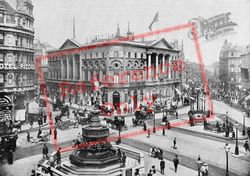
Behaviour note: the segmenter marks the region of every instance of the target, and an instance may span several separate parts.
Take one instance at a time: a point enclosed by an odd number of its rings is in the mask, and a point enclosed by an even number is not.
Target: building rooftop
[[[14,15],[15,11],[14,7],[13,9],[12,7],[9,3],[4,0],[0,0],[0,10],[6,11],[8,15],[9,14]]]

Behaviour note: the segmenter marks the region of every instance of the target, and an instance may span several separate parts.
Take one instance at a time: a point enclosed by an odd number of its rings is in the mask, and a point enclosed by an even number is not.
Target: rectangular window
[[[4,78],[3,74],[0,74],[0,83],[4,83]]]
[[[4,23],[4,16],[1,12],[0,15],[0,23]]]
[[[2,34],[0,34],[0,44],[4,44],[4,35]]]
[[[0,53],[0,62],[2,62],[3,64],[4,60],[4,54],[2,53]]]
[[[119,52],[117,51],[114,52],[114,57],[119,57]]]

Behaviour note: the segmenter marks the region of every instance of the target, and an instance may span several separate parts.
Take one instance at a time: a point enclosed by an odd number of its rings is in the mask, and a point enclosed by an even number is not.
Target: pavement
[[[228,111],[229,117],[230,118],[235,121],[242,125],[243,125],[243,111],[237,108],[234,108],[229,105],[224,103],[220,101],[214,100],[212,100],[214,108],[214,112],[215,112],[219,114],[226,114],[226,111]],[[245,120],[245,125],[246,127],[250,127],[250,118],[248,117],[246,117]]]
[[[188,166],[187,161],[195,161],[199,153],[202,158],[207,158],[203,160],[211,165],[210,169],[213,169],[214,174],[224,172],[225,164],[225,152],[223,147],[227,141],[223,139],[223,135],[203,130],[203,126],[196,126],[192,128],[188,125],[180,127],[177,129],[188,130],[191,132],[191,135],[186,132],[175,129],[166,131],[166,136],[162,136],[161,131],[151,135],[151,138],[146,138],[146,134],[144,135],[135,135],[128,140],[132,140],[131,146],[137,146],[137,143],[140,143],[140,146],[147,147],[146,151],[149,151],[150,146],[154,145],[163,149],[167,153],[172,153],[171,157],[167,156],[167,160],[172,160],[172,156],[175,152],[183,158],[183,164],[191,169],[195,169],[195,164],[193,164],[193,167]],[[250,171],[247,170],[249,162],[249,153],[245,153],[242,145],[239,146],[240,150],[240,156],[234,156],[233,153],[234,143],[229,141],[228,143],[232,148],[230,152],[229,161],[229,168],[233,175],[247,175]],[[15,158],[19,161],[23,157],[28,158],[30,157],[28,153],[30,148],[34,151],[30,154],[36,155],[41,153],[41,143],[28,143],[26,139],[26,133],[19,133],[18,144],[19,150],[21,149],[20,153],[27,153]],[[58,129],[58,140],[61,146],[67,146],[71,145],[71,141],[76,138],[78,133],[81,132],[81,128],[72,128],[63,131]],[[183,115],[185,119],[186,117],[185,113],[189,110],[189,106],[178,109],[179,117],[179,121],[183,120],[181,116]],[[135,127],[130,129],[127,131],[123,131],[122,134],[131,133],[136,133],[142,129],[142,127]],[[178,149],[176,150],[172,148],[172,142],[174,137],[177,137],[177,143]],[[132,116],[126,117],[126,124],[130,127],[132,127]],[[34,127],[31,131],[31,136],[36,137],[37,133],[36,129],[38,128],[34,122]],[[221,137],[221,141],[211,140],[211,138],[204,137],[212,134],[214,135],[212,139],[216,139],[216,137],[214,136]],[[156,116],[156,120],[160,120],[162,117],[162,113],[158,113]],[[25,124],[22,128],[25,130],[29,130],[30,126],[29,124]],[[119,133],[115,130],[110,129],[111,135],[116,135]],[[53,152],[52,144],[52,140],[46,143],[50,146],[50,151]],[[49,130],[48,124],[42,127],[42,131]],[[78,108],[78,105],[72,104],[71,109]],[[217,111],[216,106],[218,106],[217,102],[214,102],[214,107],[216,113]],[[236,112],[229,110],[229,115]],[[152,125],[152,121],[147,121],[149,122],[148,126]],[[197,136],[193,134],[199,134],[203,136]],[[22,149],[26,149],[26,152],[23,152]],[[58,112],[52,112],[53,115]],[[169,166],[170,171],[171,173],[171,169]]]
[[[14,161],[13,165],[4,164],[0,169],[0,175],[3,176],[28,176],[31,174],[31,170],[37,168],[37,163],[39,163],[40,162],[42,158],[42,154],[39,154],[28,157],[27,157],[17,160]],[[169,175],[184,176],[182,175],[189,176],[194,176],[197,172],[198,171],[189,168],[179,164],[177,173],[174,172],[174,167],[172,161],[170,161],[166,159],[164,159],[166,167],[165,170],[165,175]],[[144,154],[145,158],[145,174],[142,174],[142,176],[146,176],[147,173],[152,166],[155,165],[157,171],[156,176],[161,176],[160,169],[160,160],[156,158],[149,157],[149,153],[144,151],[140,151]],[[131,148],[131,146],[128,146],[124,144],[120,144],[122,145]],[[22,166],[26,165],[25,166],[25,167]]]

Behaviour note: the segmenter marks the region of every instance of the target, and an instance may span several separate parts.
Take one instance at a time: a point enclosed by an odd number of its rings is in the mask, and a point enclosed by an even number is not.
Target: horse
[[[20,131],[21,131],[22,122],[18,121],[20,122],[14,123],[13,124],[13,128],[15,128]]]

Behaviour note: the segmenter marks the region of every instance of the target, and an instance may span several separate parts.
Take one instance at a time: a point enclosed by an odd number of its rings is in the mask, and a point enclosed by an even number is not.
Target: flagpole
[[[158,15],[158,20],[157,24],[158,30],[158,35],[157,36],[159,41],[159,17]]]

